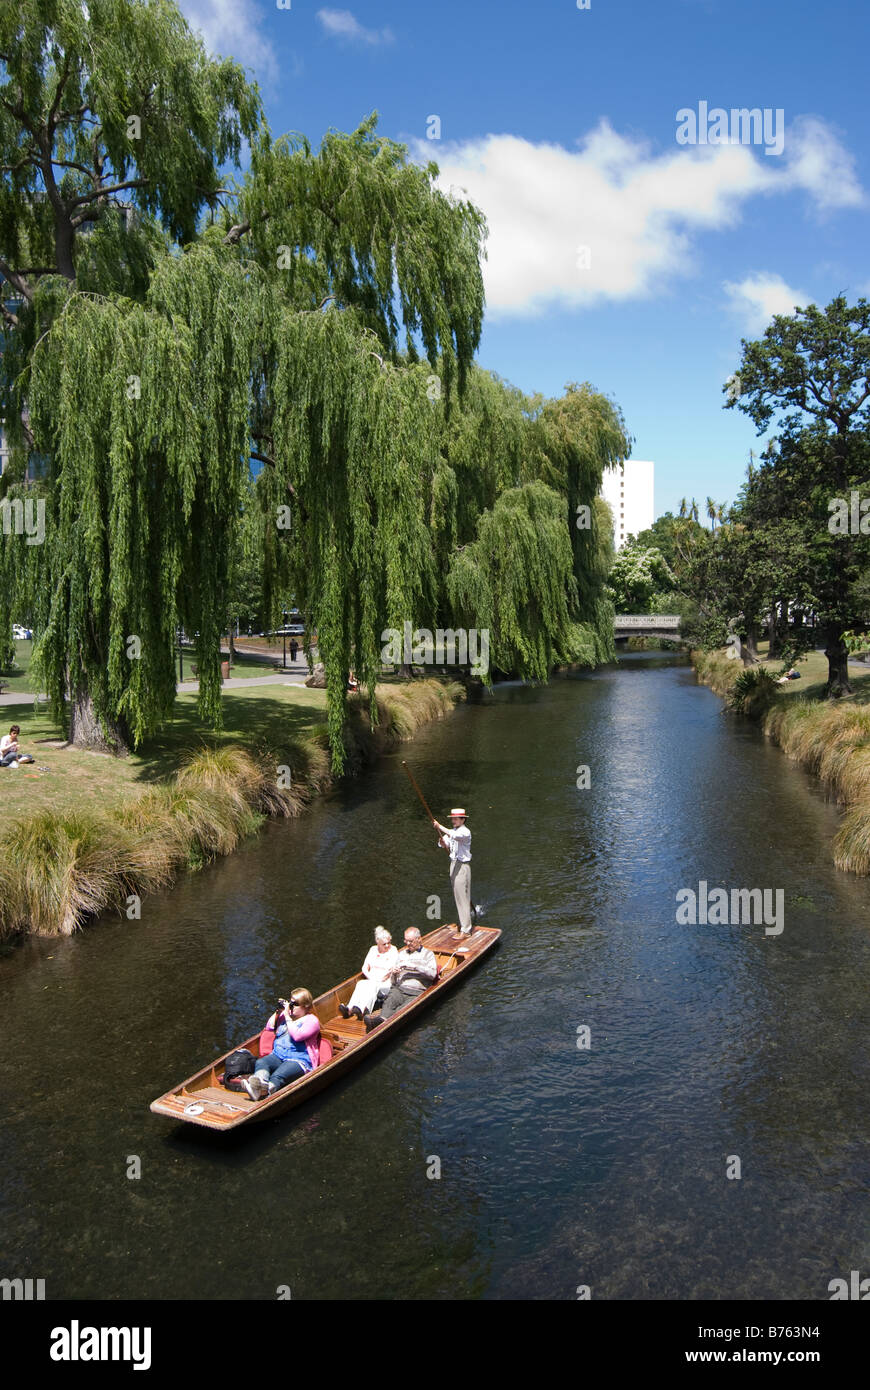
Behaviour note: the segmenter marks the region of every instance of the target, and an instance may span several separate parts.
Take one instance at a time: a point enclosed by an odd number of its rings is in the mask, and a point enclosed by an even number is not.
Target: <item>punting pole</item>
[[[436,821],[413,775],[410,770],[406,761],[402,760],[402,765],[424,808],[430,821]]]

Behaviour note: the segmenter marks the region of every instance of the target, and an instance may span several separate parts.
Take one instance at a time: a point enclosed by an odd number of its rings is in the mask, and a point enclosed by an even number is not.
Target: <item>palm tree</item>
[[[706,502],[706,512],[711,524],[711,531],[715,531],[715,525],[717,517],[717,508],[712,498],[708,495]],[[721,512],[721,508],[718,510]]]

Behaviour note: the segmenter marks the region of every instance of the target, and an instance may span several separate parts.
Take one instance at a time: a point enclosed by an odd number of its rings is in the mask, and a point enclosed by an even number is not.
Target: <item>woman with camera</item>
[[[289,1000],[279,1000],[279,1007],[271,1016],[266,1025],[266,1032],[274,1032],[271,1052],[257,1059],[253,1076],[242,1079],[245,1090],[252,1099],[258,1101],[276,1090],[306,1074],[318,1065],[320,1022],[313,1008],[313,997],[307,989],[294,989]]]

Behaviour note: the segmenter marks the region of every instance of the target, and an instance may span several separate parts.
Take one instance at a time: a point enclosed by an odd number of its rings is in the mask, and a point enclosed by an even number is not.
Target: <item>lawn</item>
[[[20,746],[35,757],[37,766],[26,765],[15,768],[0,768],[0,827],[28,812],[48,807],[69,809],[97,802],[101,804],[140,794],[149,785],[173,774],[186,754],[206,742],[239,743],[253,750],[269,749],[281,763],[281,749],[288,736],[303,735],[326,718],[326,692],[297,684],[225,690],[223,697],[225,729],[217,736],[198,720],[195,694],[178,695],[172,721],[155,737],[125,759],[63,747],[64,733],[46,712],[35,713],[32,702],[0,707],[0,727],[5,733],[12,722],[21,725]]]
[[[821,698],[828,675],[828,662],[823,652],[811,651],[797,662],[796,667],[801,673],[801,679],[792,681],[781,687],[783,693],[790,697],[807,696],[811,698]],[[850,661],[848,669],[850,680],[855,688],[854,703],[870,703],[870,667]],[[782,665],[781,661],[768,661],[763,658],[769,644],[764,642],[759,644],[759,653],[762,658],[761,664],[773,673],[779,672]]]
[[[0,670],[0,676],[3,682],[8,688],[8,693],[19,691],[31,693],[29,671],[33,644],[31,640],[21,640],[14,643],[16,655],[14,667]]]

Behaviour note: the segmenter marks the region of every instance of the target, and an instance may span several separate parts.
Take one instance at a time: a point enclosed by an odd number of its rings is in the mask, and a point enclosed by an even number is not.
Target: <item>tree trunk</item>
[[[69,743],[77,747],[124,757],[129,753],[128,734],[121,720],[101,721],[97,718],[90,695],[82,688],[78,688],[70,700]]]
[[[832,625],[827,628],[825,654],[828,661],[828,679],[825,693],[827,698],[840,698],[853,692],[848,673],[848,652],[843,637],[842,625]]]
[[[758,646],[758,631],[757,624],[753,623],[747,626],[746,634],[741,643],[741,655],[744,666],[755,665],[759,661]]]
[[[229,662],[230,670],[236,662],[236,652],[234,640],[234,635],[232,625],[230,625],[228,633],[228,640]]]
[[[771,607],[769,615],[769,644],[768,659],[776,659],[781,655],[782,651],[781,624],[780,626],[778,605],[775,601]]]

